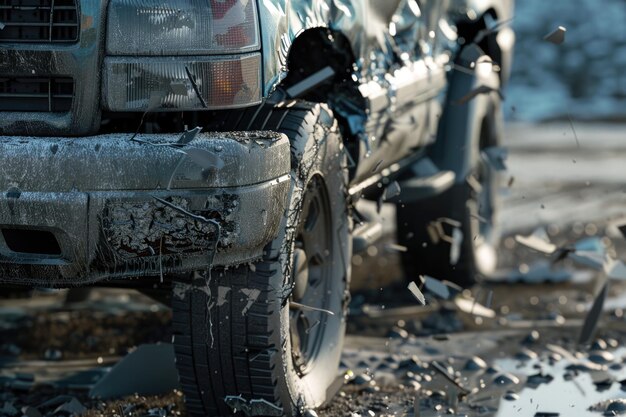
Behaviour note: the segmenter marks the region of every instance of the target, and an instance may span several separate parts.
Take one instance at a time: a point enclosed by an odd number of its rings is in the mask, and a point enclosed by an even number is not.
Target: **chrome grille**
[[[0,0],[0,43],[10,43],[14,42],[29,43],[73,43],[78,40],[79,24],[76,0]]]

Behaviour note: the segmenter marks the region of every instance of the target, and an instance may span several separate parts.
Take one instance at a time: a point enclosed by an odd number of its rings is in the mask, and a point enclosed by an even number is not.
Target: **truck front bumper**
[[[261,256],[263,247],[276,237],[286,208],[290,182],[290,152],[288,138],[273,132],[229,132],[197,135],[190,144],[178,147],[179,134],[141,134],[131,141],[131,134],[114,134],[75,138],[18,137],[0,136],[0,282],[53,287],[87,284],[102,280],[146,276],[157,276],[206,268],[212,265],[232,265],[251,261]]]

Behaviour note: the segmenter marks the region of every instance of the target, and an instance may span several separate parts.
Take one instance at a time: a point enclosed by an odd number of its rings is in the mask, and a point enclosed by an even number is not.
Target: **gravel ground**
[[[570,114],[573,119],[598,120],[625,120],[626,114],[626,33],[623,26],[626,19],[626,6],[623,0],[517,0],[515,14],[512,26],[516,33],[516,45],[511,83],[506,92],[506,108],[508,117],[513,120],[532,121],[566,119]],[[542,37],[559,26],[564,26],[567,30],[564,44],[556,45],[542,41]]]

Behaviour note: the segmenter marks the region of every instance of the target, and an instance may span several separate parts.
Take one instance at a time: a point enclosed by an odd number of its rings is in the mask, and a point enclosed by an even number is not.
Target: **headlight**
[[[259,52],[250,54],[213,57],[143,57],[139,58],[121,57],[105,57],[104,88],[103,94],[105,107],[112,111],[141,111],[150,108],[162,111],[236,108],[261,103],[261,56]]]
[[[259,31],[255,0],[110,0],[109,5],[107,35],[107,54],[112,55],[200,55],[206,53],[250,52],[259,49]]]

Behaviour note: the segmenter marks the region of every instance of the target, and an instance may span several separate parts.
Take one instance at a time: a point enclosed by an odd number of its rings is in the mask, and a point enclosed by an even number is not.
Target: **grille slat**
[[[0,33],[0,43],[16,42],[31,43],[73,43],[78,41],[79,25],[78,12],[75,0],[0,0],[0,22],[4,25]]]
[[[68,112],[71,108],[72,103],[74,96],[74,84],[72,79],[67,77],[17,77],[15,78],[0,78],[0,111],[10,112],[15,111],[40,112]]]

